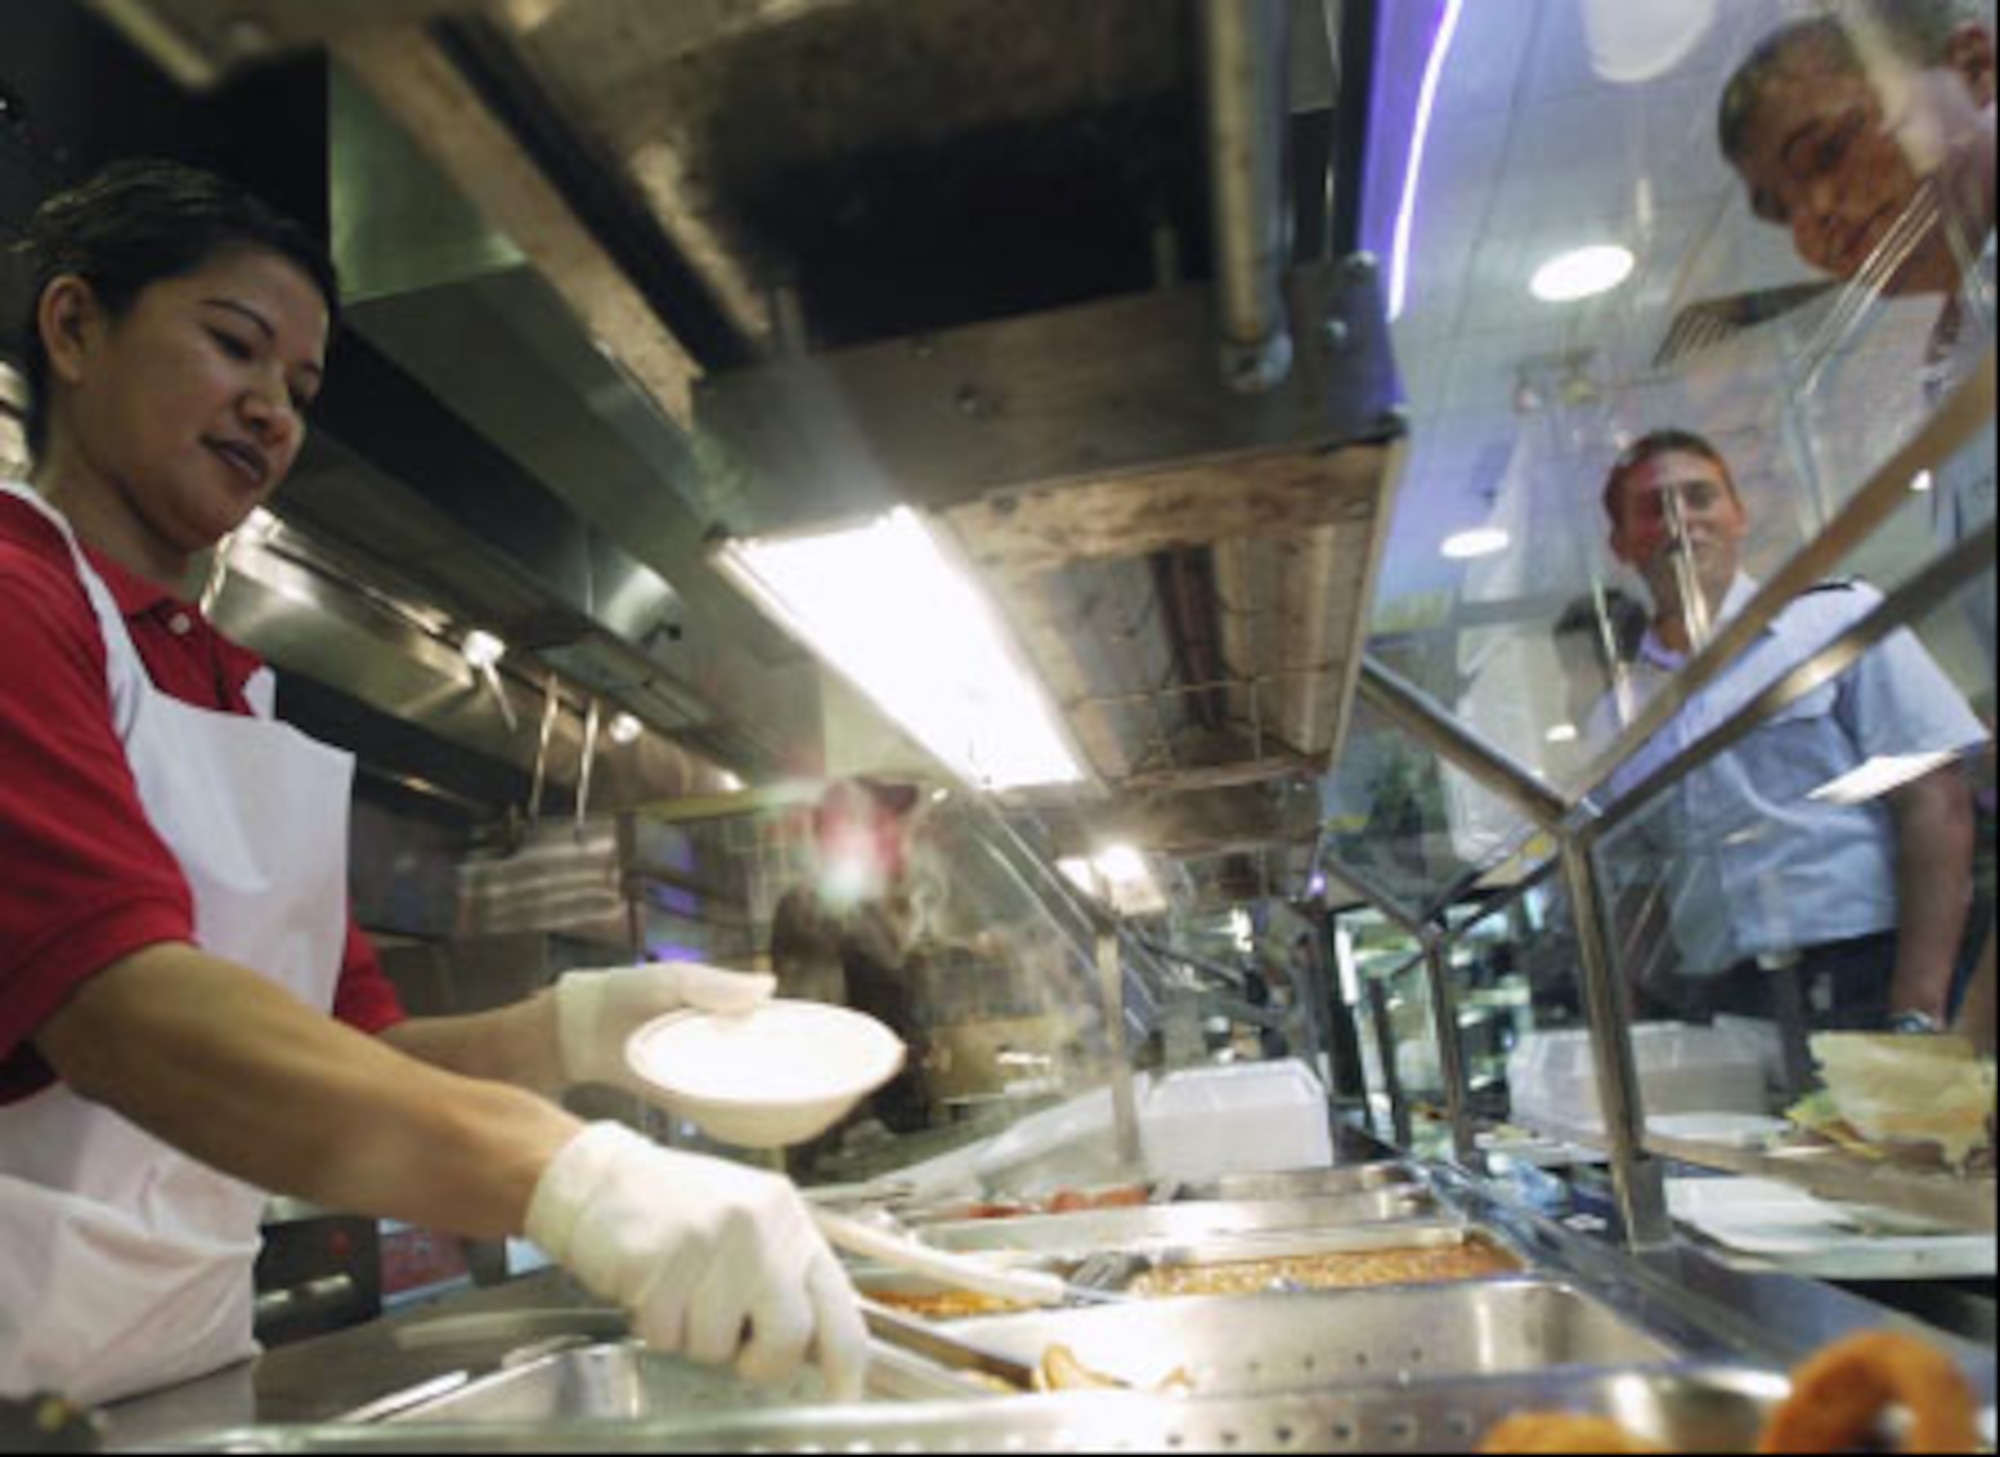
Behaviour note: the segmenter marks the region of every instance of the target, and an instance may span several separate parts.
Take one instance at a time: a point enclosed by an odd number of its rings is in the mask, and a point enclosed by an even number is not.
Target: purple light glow
[[[1430,52],[1413,125],[1412,143],[1395,230],[1391,262],[1389,316],[1392,323],[1400,319],[1407,301],[1410,255],[1417,199],[1420,189],[1429,132],[1444,68],[1456,37],[1463,10],[1463,0],[1448,0]]]

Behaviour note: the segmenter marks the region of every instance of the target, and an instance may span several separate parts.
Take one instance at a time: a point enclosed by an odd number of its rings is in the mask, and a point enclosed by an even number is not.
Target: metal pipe
[[[1396,1062],[1396,1045],[1391,1026],[1387,988],[1381,980],[1369,980],[1367,988],[1385,1091],[1390,1099],[1393,1143],[1403,1152],[1412,1152],[1414,1140],[1411,1112]]]
[[[586,832],[588,809],[592,783],[601,712],[599,701],[594,695],[589,701],[584,732],[575,813],[575,831],[580,840]]]
[[[1565,837],[1561,856],[1578,943],[1597,1089],[1611,1156],[1615,1190],[1629,1246],[1636,1252],[1666,1247],[1674,1237],[1666,1202],[1663,1167],[1646,1153],[1643,1096],[1631,1037],[1628,999],[1611,952],[1598,880],[1588,850],[1571,837]]]
[[[1105,928],[1097,937],[1097,960],[1102,1011],[1105,1018],[1117,1154],[1120,1166],[1135,1171],[1142,1164],[1143,1152],[1137,1108],[1135,1082],[1127,1044],[1124,999],[1124,975],[1120,939],[1115,929]]]
[[[1413,737],[1521,811],[1540,828],[1559,833],[1576,806],[1538,778],[1505,751],[1425,698],[1417,689],[1371,659],[1363,663],[1359,690],[1364,700]]]
[[[1213,244],[1224,379],[1231,389],[1255,394],[1275,388],[1289,376],[1293,349],[1282,289],[1291,241],[1287,166],[1290,0],[1204,0],[1201,9]]]
[[[1472,1171],[1477,1154],[1477,1144],[1471,1118],[1469,1071],[1459,1019],[1457,995],[1450,981],[1445,936],[1433,927],[1423,937],[1425,962],[1442,1071],[1455,1160],[1463,1168]]]

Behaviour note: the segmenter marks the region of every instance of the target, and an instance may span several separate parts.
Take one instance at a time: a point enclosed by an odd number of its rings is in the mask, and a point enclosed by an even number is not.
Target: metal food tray
[[[1687,1368],[1668,1371],[1578,1371],[1251,1397],[1172,1400],[1129,1394],[1080,1394],[996,1402],[807,1409],[652,1421],[573,1421],[243,1428],[214,1433],[180,1450],[226,1452],[355,1452],[676,1451],[889,1453],[906,1451],[1043,1453],[1192,1451],[1289,1452],[1476,1451],[1495,1424],[1519,1412],[1556,1410],[1611,1417],[1643,1439],[1674,1451],[1698,1453],[1754,1451],[1763,1425],[1790,1389],[1783,1375],[1735,1368]]]
[[[953,1323],[953,1334],[988,1351],[1036,1366],[1051,1346],[1066,1346],[1087,1368],[1137,1389],[1155,1391],[1178,1372],[1199,1396],[1237,1396],[1442,1376],[1485,1376],[1566,1367],[1642,1366],[1670,1364],[1681,1354],[1572,1284],[1525,1276],[1449,1284],[1237,1297],[1204,1297],[981,1317]]]
[[[1398,1160],[1320,1169],[1308,1169],[1284,1172],[1226,1175],[1212,1180],[1185,1182],[1175,1186],[1174,1201],[1235,1202],[1329,1198],[1405,1189],[1420,1190],[1429,1188],[1429,1179],[1414,1163]]]
[[[1345,1234],[1386,1225],[1406,1225],[1437,1213],[1438,1203],[1427,1190],[1389,1190],[1333,1198],[1165,1204],[1073,1214],[933,1225],[920,1231],[924,1242],[956,1254],[1005,1251],[1076,1255],[1106,1251],[1188,1246],[1221,1238],[1280,1231],[1311,1231]]]

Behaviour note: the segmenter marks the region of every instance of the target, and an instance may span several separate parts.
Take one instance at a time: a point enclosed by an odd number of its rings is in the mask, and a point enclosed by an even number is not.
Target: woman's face
[[[236,529],[285,480],[305,440],[305,412],[320,389],[329,323],[326,303],[309,275],[278,253],[244,248],[219,255],[192,273],[156,282],[144,289],[124,316],[114,319],[95,309],[81,332],[85,342],[55,368],[62,372],[66,399],[54,418],[94,479],[107,483],[155,547],[189,556]]]

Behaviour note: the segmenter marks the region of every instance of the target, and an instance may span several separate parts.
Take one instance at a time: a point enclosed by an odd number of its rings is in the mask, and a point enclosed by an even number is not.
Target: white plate
[[[1775,1136],[1789,1131],[1792,1125],[1783,1119],[1748,1114],[1715,1112],[1651,1116],[1647,1121],[1648,1131],[1661,1137],[1690,1142],[1715,1144],[1733,1148],[1751,1148],[1763,1145]]]
[[[1720,1178],[1668,1180],[1668,1202],[1674,1218],[1729,1254],[1745,1257],[1757,1265],[1820,1278],[1860,1280],[1944,1278],[1992,1278],[1996,1269],[1995,1243],[1988,1237],[1939,1232],[1939,1227],[1897,1212],[1821,1200],[1800,1189],[1772,1180]]]
[[[881,1022],[847,1008],[812,1002],[777,1000],[735,1017],[682,1010],[650,1022],[633,1034],[626,1047],[626,1063],[668,1109],[695,1122],[715,1139],[749,1148],[778,1148],[805,1142],[825,1132],[901,1070],[905,1056],[904,1044]]]

